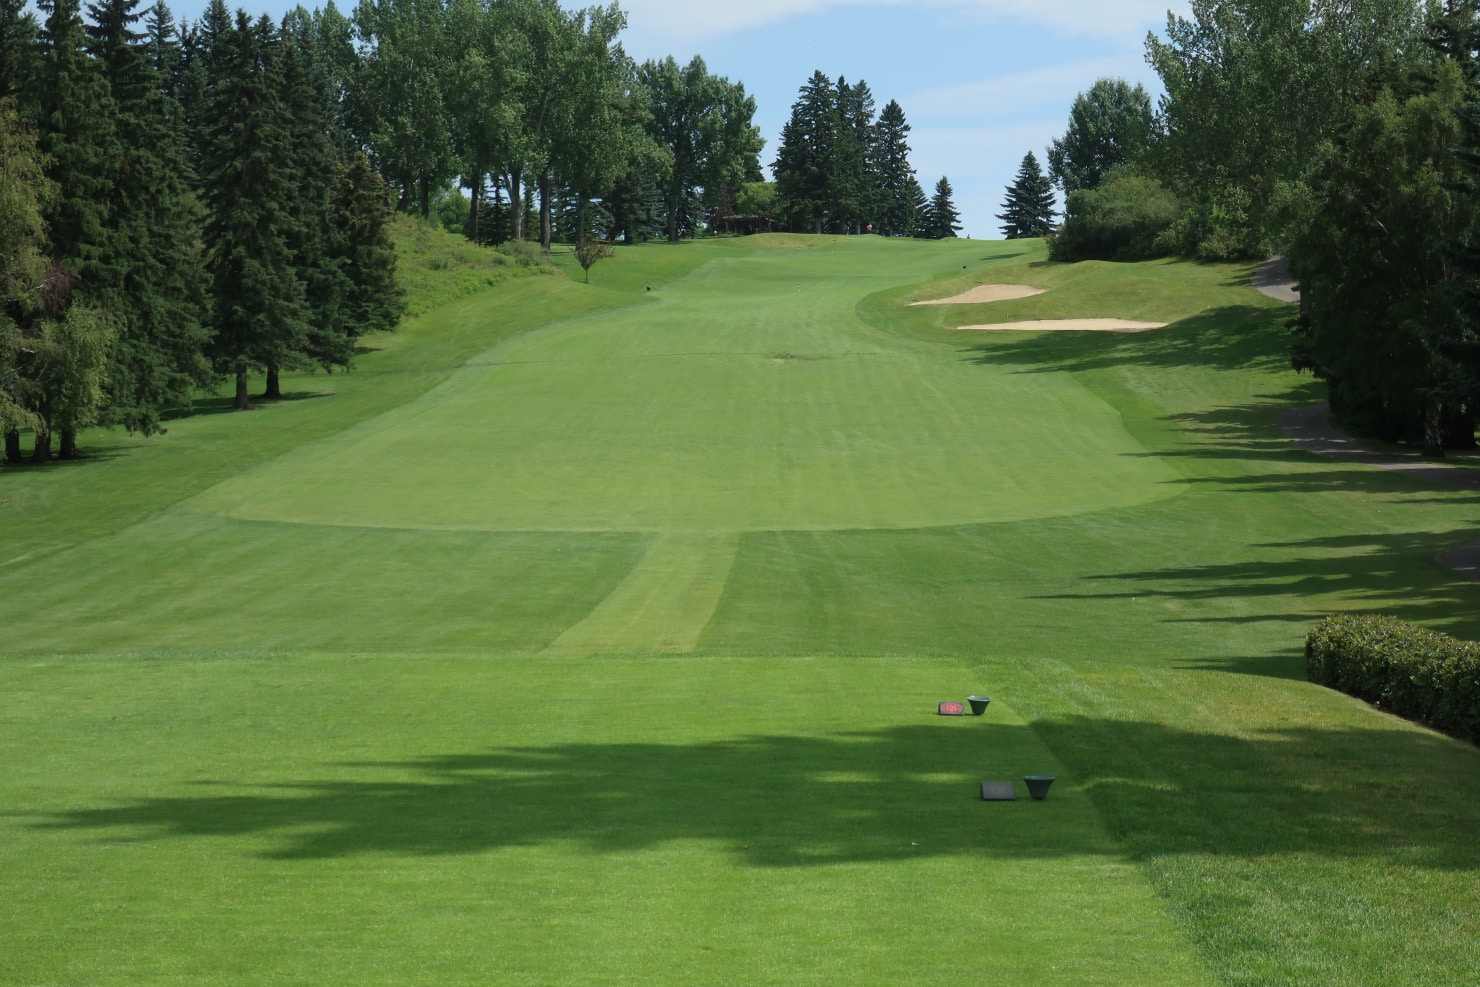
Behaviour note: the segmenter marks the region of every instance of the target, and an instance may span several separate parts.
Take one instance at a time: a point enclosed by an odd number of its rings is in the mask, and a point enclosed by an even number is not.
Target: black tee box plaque
[[[941,702],[938,707],[938,714],[944,716],[963,716],[965,712],[965,708],[964,703],[948,701],[946,702]]]
[[[1015,801],[1015,788],[1012,782],[1000,782],[986,781],[981,784],[981,800],[986,801]]]

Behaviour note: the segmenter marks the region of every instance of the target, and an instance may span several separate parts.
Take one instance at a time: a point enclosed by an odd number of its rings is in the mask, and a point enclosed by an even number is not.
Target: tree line
[[[1066,131],[1048,150],[1048,180],[1065,194],[1063,226],[1048,232],[1053,259],[1136,260],[1172,254],[1208,260],[1258,260],[1285,253],[1302,292],[1291,350],[1292,364],[1325,380],[1332,410],[1348,428],[1390,441],[1420,443],[1429,455],[1474,443],[1480,399],[1480,125],[1480,0],[1192,0],[1188,17],[1169,15],[1166,32],[1146,39],[1147,57],[1166,90],[1156,107],[1143,87],[1103,78],[1074,100]],[[1027,163],[1010,194],[1042,185]]]
[[[393,208],[425,216],[453,189],[467,189],[464,232],[476,241],[580,239],[681,238],[733,211],[746,185],[760,182],[761,139],[744,86],[711,74],[701,58],[634,63],[616,40],[627,22],[617,5],[568,12],[555,0],[362,0],[349,17],[330,4],[312,12],[297,7],[276,24],[212,1],[198,22],[177,24],[162,0],[143,13],[137,0],[41,0],[37,18],[22,0],[0,0],[0,424],[6,459],[20,459],[22,432],[35,434],[34,460],[74,456],[77,430],[96,423],[152,434],[201,389],[233,382],[236,408],[249,407],[248,377],[265,374],[264,396],[278,396],[281,370],[348,367],[360,334],[394,326],[403,310],[386,223]]]
[[[197,389],[235,378],[237,407],[247,407],[246,374],[267,372],[267,395],[275,397],[282,369],[347,367],[359,334],[392,327],[400,317],[385,184],[340,127],[326,67],[312,40],[313,20],[299,10],[277,25],[212,4],[200,22],[180,30],[163,2],[141,15],[138,0],[100,0],[83,10],[78,0],[41,0],[39,20],[17,0],[0,0],[0,371],[0,421],[6,460],[20,459],[22,430],[34,433],[33,460],[74,456],[78,429],[92,424],[115,425],[146,434],[160,431],[166,414],[188,408]]]
[[[791,232],[856,234],[871,231],[887,236],[912,236],[938,239],[956,236],[961,228],[948,177],[942,177],[928,200],[909,161],[908,125],[903,108],[893,99],[876,113],[874,96],[865,80],[851,85],[841,76],[835,83],[819,69],[802,87],[783,131],[773,171],[775,177],[774,210],[782,225]]]

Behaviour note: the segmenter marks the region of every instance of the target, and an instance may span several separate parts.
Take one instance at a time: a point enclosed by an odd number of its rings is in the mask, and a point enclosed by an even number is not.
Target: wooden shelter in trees
[[[721,223],[725,232],[743,235],[749,235],[762,232],[769,232],[773,231],[774,221],[769,217],[758,215],[726,215],[721,218]]]

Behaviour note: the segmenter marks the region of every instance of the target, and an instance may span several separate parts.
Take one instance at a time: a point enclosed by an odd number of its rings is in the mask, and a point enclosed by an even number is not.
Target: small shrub
[[[1338,615],[1321,622],[1309,633],[1306,644],[1307,671],[1310,680],[1380,706],[1402,717],[1418,720],[1443,731],[1473,741],[1480,741],[1480,644],[1460,640],[1386,616],[1366,615]]]
[[[1063,224],[1050,243],[1050,255],[1053,260],[1070,262],[1084,260],[1139,261],[1172,253],[1177,245],[1166,236],[1182,214],[1182,208],[1176,196],[1154,179],[1130,173],[1111,175],[1100,187],[1079,190],[1070,195]]]
[[[508,257],[521,267],[534,267],[546,264],[540,246],[537,242],[522,240],[505,242],[496,248],[497,252]]]

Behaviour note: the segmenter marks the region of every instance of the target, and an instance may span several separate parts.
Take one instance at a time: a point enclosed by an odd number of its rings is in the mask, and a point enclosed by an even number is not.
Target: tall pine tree
[[[1030,151],[1023,160],[1013,185],[1008,188],[1003,212],[996,217],[1003,221],[1002,231],[1007,239],[1037,238],[1049,235],[1054,230],[1055,200],[1051,179],[1043,172],[1034,153]]]
[[[31,410],[38,415],[34,459],[43,462],[51,458],[53,435],[60,435],[64,457],[74,454],[76,428],[93,421],[95,409],[87,403],[96,392],[91,383],[90,363],[100,352],[106,357],[111,322],[91,310],[105,300],[119,241],[110,212],[114,179],[122,149],[116,129],[117,111],[100,63],[87,55],[87,36],[77,0],[44,0],[38,5],[47,16],[41,34],[33,101],[42,149],[48,157],[49,173],[59,192],[48,201],[44,215],[48,235],[47,252],[56,264],[46,294],[48,302],[47,320],[35,338],[37,356],[28,391]],[[90,310],[70,319],[68,309],[74,305]],[[70,397],[58,393],[57,388],[75,388]],[[65,365],[69,357],[81,361],[75,366]]]
[[[952,198],[953,191],[947,178],[943,176],[936,184],[934,194],[929,203],[925,228],[925,237],[932,239],[955,238],[962,227],[959,222],[959,215]]]
[[[912,201],[910,184],[914,179],[915,173],[909,162],[908,135],[911,129],[899,102],[891,100],[880,113],[872,132],[872,145],[869,155],[876,208],[874,221],[877,232],[887,236],[912,234],[915,227],[916,204]]]
[[[16,97],[27,91],[35,70],[36,42],[39,27],[33,14],[28,9],[28,0],[0,0],[0,99]]]
[[[210,369],[202,354],[209,335],[204,325],[204,280],[195,203],[189,184],[192,176],[181,108],[167,93],[169,81],[156,66],[170,63],[168,36],[174,31],[166,12],[155,11],[153,39],[135,31],[140,0],[107,0],[91,6],[90,48],[105,77],[115,112],[116,153],[111,162],[106,199],[109,235],[90,284],[90,297],[113,315],[119,338],[109,358],[103,421],[147,434],[159,430],[163,410],[189,407],[194,389],[210,381]]]
[[[5,437],[0,462],[20,460],[22,428],[34,428],[37,421],[22,401],[24,352],[23,335],[33,321],[46,266],[43,204],[56,190],[46,175],[35,132],[17,110],[14,99],[0,97],[0,433]]]
[[[818,70],[802,88],[789,120],[783,129],[778,155],[774,165],[779,206],[792,230],[821,233],[835,212],[832,174],[837,151],[839,120],[834,86],[827,76]]]
[[[205,239],[212,294],[214,339],[210,350],[219,370],[235,379],[235,408],[249,409],[248,373],[291,363],[308,346],[310,310],[293,251],[296,217],[291,205],[296,194],[289,122],[274,81],[282,42],[266,18],[254,23],[240,12],[234,25],[213,38],[208,87],[202,183],[208,210]]]
[[[284,369],[348,367],[354,352],[354,331],[347,323],[343,303],[351,285],[344,271],[342,239],[345,231],[338,225],[331,197],[343,165],[338,161],[338,146],[331,136],[332,113],[323,81],[323,66],[315,64],[314,42],[307,23],[300,23],[296,32],[287,27],[280,33],[269,79],[280,102],[287,146],[286,167],[291,194],[283,203],[291,218],[286,231],[295,271],[305,290],[307,330],[302,349],[286,351],[279,360],[267,363],[264,398],[281,398],[279,372]]]
[[[405,309],[404,293],[396,282],[396,252],[389,234],[390,209],[388,203],[389,189],[375,172],[364,154],[357,154],[343,171],[335,187],[331,205],[333,222],[339,233],[334,249],[345,279],[345,292],[340,306],[342,330],[351,340],[366,333],[395,329]]]
[[[874,98],[865,80],[851,86],[841,76],[838,81],[836,102],[838,117],[836,142],[831,172],[830,193],[834,206],[834,228],[845,233],[859,233],[875,208],[868,152],[871,144],[874,119]]]

